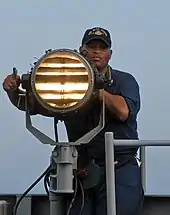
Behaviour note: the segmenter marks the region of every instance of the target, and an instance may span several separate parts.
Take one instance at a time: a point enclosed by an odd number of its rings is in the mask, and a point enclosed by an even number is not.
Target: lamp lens
[[[51,55],[41,62],[35,74],[35,87],[36,91],[39,96],[44,102],[52,107],[60,109],[70,108],[80,102],[85,96],[89,86],[88,81],[88,71],[86,67],[81,60],[77,57],[70,53],[56,53]]]

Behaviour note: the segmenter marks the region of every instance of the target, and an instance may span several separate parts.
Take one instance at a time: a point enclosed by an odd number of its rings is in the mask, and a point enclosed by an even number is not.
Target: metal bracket
[[[28,105],[28,98],[26,94],[25,98],[25,102],[26,116],[26,127],[40,142],[44,144],[56,145],[58,143],[56,142],[51,138],[43,133],[32,125],[31,119],[30,112]]]
[[[26,94],[25,98],[25,102],[26,116],[26,127],[40,142],[44,144],[57,145],[62,145],[66,143],[58,142],[54,141],[54,140],[45,134],[43,133],[35,127],[32,124],[29,107],[28,106],[28,98]],[[69,142],[68,144],[71,145],[76,145],[85,144],[91,141],[91,139],[97,135],[104,127],[105,123],[105,106],[104,95],[103,98],[101,112],[98,126],[91,130],[79,139],[77,141],[73,142]]]
[[[102,94],[102,98],[103,96],[102,105],[100,116],[99,122],[98,126],[91,130],[79,139],[74,143],[73,144],[79,145],[83,144],[87,144],[88,143],[103,129],[105,125],[105,102],[103,94],[103,91]],[[71,142],[70,144],[72,144]]]

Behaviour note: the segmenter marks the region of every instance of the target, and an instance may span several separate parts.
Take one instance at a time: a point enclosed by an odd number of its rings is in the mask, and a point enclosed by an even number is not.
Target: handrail
[[[131,145],[136,146],[170,146],[170,140],[124,140],[114,139],[113,144],[113,145],[117,145],[126,146],[128,145],[133,146]]]
[[[116,209],[115,190],[115,174],[114,155],[114,146],[118,146],[116,145],[123,146],[139,146],[143,147],[148,146],[170,146],[170,140],[126,140],[114,139],[114,134],[111,132],[106,132],[105,135],[105,149],[106,169],[106,177],[107,197],[107,214],[110,215],[116,215]],[[144,170],[142,173],[144,174]]]

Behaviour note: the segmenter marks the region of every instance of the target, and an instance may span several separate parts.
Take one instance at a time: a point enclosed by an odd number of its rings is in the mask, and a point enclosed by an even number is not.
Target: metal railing
[[[116,209],[115,190],[115,174],[114,155],[114,146],[118,146],[116,145],[123,146],[139,146],[143,147],[141,156],[142,158],[142,162],[141,166],[142,170],[142,177],[144,188],[145,191],[145,164],[143,164],[144,161],[145,151],[143,150],[145,146],[170,146],[170,140],[120,140],[114,139],[114,134],[111,132],[106,132],[105,135],[105,141],[106,169],[106,177],[107,197],[107,214],[110,215],[116,215]]]
[[[1,200],[0,203],[0,215],[11,215],[12,213],[12,211],[9,203],[5,200]]]

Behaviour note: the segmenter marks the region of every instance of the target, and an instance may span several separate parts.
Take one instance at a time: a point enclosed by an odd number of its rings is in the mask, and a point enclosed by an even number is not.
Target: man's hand
[[[8,93],[16,91],[18,89],[20,82],[20,76],[17,75],[15,78],[14,74],[11,74],[9,75],[4,79],[3,84],[3,89]]]
[[[129,109],[127,104],[123,97],[119,95],[113,95],[104,90],[103,94],[105,102],[106,105],[109,110],[110,110],[114,117],[115,117],[121,121],[125,121],[128,117],[129,115]],[[102,98],[102,93],[99,98],[100,98],[101,101]]]

